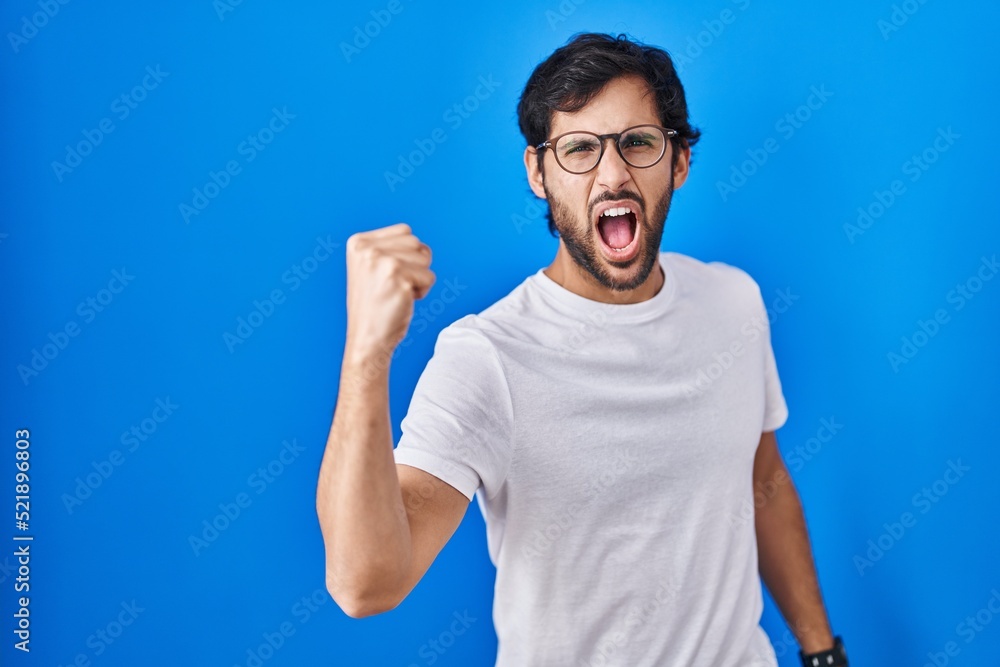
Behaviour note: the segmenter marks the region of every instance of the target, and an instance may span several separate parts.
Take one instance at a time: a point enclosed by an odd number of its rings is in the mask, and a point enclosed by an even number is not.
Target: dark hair
[[[674,154],[684,146],[693,147],[700,138],[701,132],[689,123],[685,93],[669,54],[662,49],[631,40],[624,34],[579,33],[535,68],[524,88],[517,109],[520,130],[529,146],[535,146],[548,139],[553,111],[573,113],[585,107],[611,80],[628,75],[637,75],[645,80],[654,94],[661,124],[679,132],[671,141],[674,145]],[[556,230],[549,212],[549,230],[554,236]],[[544,155],[539,152],[539,164]]]

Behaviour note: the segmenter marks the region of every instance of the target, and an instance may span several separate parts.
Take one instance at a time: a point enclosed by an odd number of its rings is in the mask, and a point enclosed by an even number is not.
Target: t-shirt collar
[[[586,319],[595,312],[600,311],[612,322],[634,322],[650,320],[666,312],[676,293],[676,276],[671,267],[671,263],[664,252],[659,252],[658,259],[664,274],[664,284],[654,296],[644,301],[630,304],[611,304],[598,301],[579,295],[567,289],[546,275],[543,268],[538,270],[531,278],[531,282],[551,301],[556,303],[560,309],[571,315],[577,315]]]

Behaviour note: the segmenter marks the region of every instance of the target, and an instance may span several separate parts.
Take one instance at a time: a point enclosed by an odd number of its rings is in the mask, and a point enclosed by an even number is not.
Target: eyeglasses
[[[660,161],[665,153],[667,139],[678,135],[676,130],[653,125],[639,125],[625,129],[620,133],[600,135],[584,131],[573,131],[552,138],[537,145],[536,150],[551,149],[560,167],[573,174],[582,174],[593,170],[599,163],[605,150],[605,139],[613,139],[619,154],[626,163],[637,168],[645,168],[652,167]]]

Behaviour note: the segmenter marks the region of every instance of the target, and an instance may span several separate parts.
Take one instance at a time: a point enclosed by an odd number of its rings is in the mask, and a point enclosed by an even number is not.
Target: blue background
[[[391,411],[395,431],[441,327],[486,307],[552,259],[556,248],[524,179],[514,105],[532,68],[578,30],[621,31],[666,48],[680,60],[693,122],[704,131],[688,183],[675,196],[662,248],[741,266],[757,279],[768,301],[785,289],[799,298],[772,322],[773,340],[791,418],[777,434],[804,503],[829,614],[857,664],[991,665],[1000,651],[1000,618],[986,610],[971,637],[958,624],[999,601],[997,397],[1000,279],[968,283],[979,290],[959,308],[955,295],[1000,248],[996,188],[996,4],[982,2],[772,2],[470,3],[442,6],[403,0],[393,15],[384,3],[80,3],[15,2],[0,8],[2,89],[0,234],[2,358],[4,541],[14,536],[14,429],[31,430],[31,655],[13,651],[13,540],[2,549],[0,651],[6,665],[69,665],[81,654],[94,665],[249,665],[266,635],[292,628],[267,665],[489,665],[497,647],[490,614],[494,578],[476,505],[416,590],[393,613],[352,621],[324,593],[322,543],[313,505],[317,472],[335,400],[345,325],[343,244],[351,233],[405,220],[433,249],[438,281],[391,372]],[[770,601],[762,621],[784,665],[793,665],[797,647]],[[399,184],[385,178],[438,127],[446,138]],[[278,288],[284,298],[244,341],[223,338]],[[239,169],[196,216],[180,212],[231,160]],[[114,128],[68,172],[52,167],[105,120]],[[154,416],[157,398],[178,406],[131,452],[121,436]],[[69,322],[80,327],[34,376],[20,372]],[[481,76],[499,83],[459,124],[445,111],[475,93]],[[243,142],[270,124],[276,108],[286,123],[252,159]],[[112,643],[96,639],[116,618],[132,600],[142,611]],[[477,619],[451,644],[447,634],[455,612]],[[388,18],[360,48],[346,49],[375,17]],[[843,425],[829,442],[813,441],[825,418]],[[190,542],[213,521],[225,527],[198,549]],[[119,293],[104,292],[117,269],[133,277]],[[770,137],[779,147],[759,166],[748,163]],[[906,511],[916,519],[898,538],[886,531]],[[954,483],[936,482],[957,461],[970,469]],[[451,305],[439,299],[447,279],[464,287]],[[947,319],[928,337],[920,329],[941,308]],[[881,214],[855,234],[859,207]],[[797,111],[804,120],[790,135],[779,120]],[[833,94],[805,109],[813,86]],[[907,338],[917,354],[893,366]],[[142,99],[122,118],[121,94]],[[866,567],[870,540],[887,548]],[[313,269],[306,280],[289,278],[296,264]],[[87,310],[87,298],[109,300],[100,312]],[[443,654],[427,648],[435,638],[451,645]],[[926,171],[907,162],[927,151]],[[880,210],[895,179],[900,193]],[[916,502],[926,486],[936,502]]]

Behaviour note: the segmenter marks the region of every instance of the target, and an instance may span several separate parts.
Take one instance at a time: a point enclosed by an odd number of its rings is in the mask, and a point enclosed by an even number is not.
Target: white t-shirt
[[[497,667],[602,666],[777,666],[775,654],[760,624],[762,602],[753,514],[752,468],[761,433],[779,428],[788,417],[770,341],[768,316],[758,284],[744,271],[720,262],[705,263],[677,252],[660,252],[665,284],[653,298],[634,304],[603,304],[568,291],[539,270],[485,311],[459,319],[439,333],[432,357],[416,384],[394,460],[427,471],[477,501],[486,521],[489,554],[497,569],[493,618],[499,642]]]

